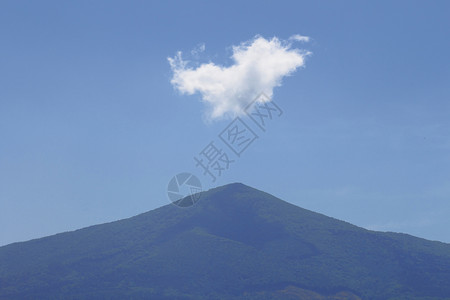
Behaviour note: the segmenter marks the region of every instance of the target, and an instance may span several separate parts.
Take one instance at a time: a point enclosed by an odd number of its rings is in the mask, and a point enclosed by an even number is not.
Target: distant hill
[[[182,209],[171,204],[131,218],[21,243],[0,247],[0,299],[384,299],[450,299],[450,245],[426,240],[403,234],[369,231],[335,219],[297,207],[268,194],[236,182],[205,192],[195,206]]]

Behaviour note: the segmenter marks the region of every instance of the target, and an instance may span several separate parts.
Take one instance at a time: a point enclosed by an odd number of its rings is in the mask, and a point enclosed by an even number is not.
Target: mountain
[[[204,192],[198,204],[188,208],[180,208],[171,204],[131,218],[29,241],[0,247],[0,299],[324,299],[450,299],[450,244],[430,241],[403,234],[370,231],[290,204],[275,197],[237,182]]]

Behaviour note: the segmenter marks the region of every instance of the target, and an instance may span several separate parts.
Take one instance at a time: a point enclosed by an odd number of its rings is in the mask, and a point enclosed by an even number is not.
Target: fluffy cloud
[[[231,57],[233,64],[227,67],[210,63],[201,64],[197,67],[189,67],[187,61],[183,60],[182,53],[178,52],[176,56],[168,59],[174,75],[171,80],[172,85],[183,94],[192,95],[196,93],[200,94],[203,102],[208,105],[207,117],[213,119],[241,114],[243,110],[256,96],[262,92],[272,98],[274,88],[281,85],[283,77],[290,75],[298,68],[305,65],[305,57],[311,53],[293,48],[291,44],[287,41],[280,40],[275,37],[269,40],[259,36],[232,48],[233,53]],[[299,36],[304,42],[306,37]]]

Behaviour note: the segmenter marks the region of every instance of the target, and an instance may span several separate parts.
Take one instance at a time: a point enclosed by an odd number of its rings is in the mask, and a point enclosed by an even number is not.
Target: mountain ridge
[[[181,209],[171,204],[125,219],[75,230],[25,242],[15,243],[0,247],[0,299],[16,299],[30,297],[79,299],[96,297],[110,299],[120,298],[193,299],[403,299],[450,299],[450,289],[446,283],[450,281],[450,245],[402,234],[372,231],[304,209],[265,193],[239,183],[233,183],[204,192],[196,206]]]

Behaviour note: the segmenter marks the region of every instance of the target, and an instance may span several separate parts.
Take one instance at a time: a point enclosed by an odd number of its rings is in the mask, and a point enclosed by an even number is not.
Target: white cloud
[[[308,36],[304,36],[297,34],[293,35],[288,39],[301,42],[309,42],[310,38]]]
[[[171,80],[172,85],[183,94],[192,95],[196,93],[200,94],[203,102],[208,105],[207,117],[213,119],[241,114],[243,110],[256,96],[262,92],[272,98],[274,87],[280,86],[283,78],[291,74],[305,64],[305,58],[310,52],[293,49],[290,43],[279,39],[275,37],[269,40],[259,36],[251,40],[232,47],[233,53],[231,57],[233,64],[227,67],[215,64],[212,62],[203,64],[194,68],[188,66],[188,62],[182,59],[182,53],[178,52],[176,56],[168,59],[174,75]]]
[[[191,53],[194,57],[198,57],[199,54],[205,51],[206,47],[204,43],[202,43],[198,44],[192,51],[191,49]]]

